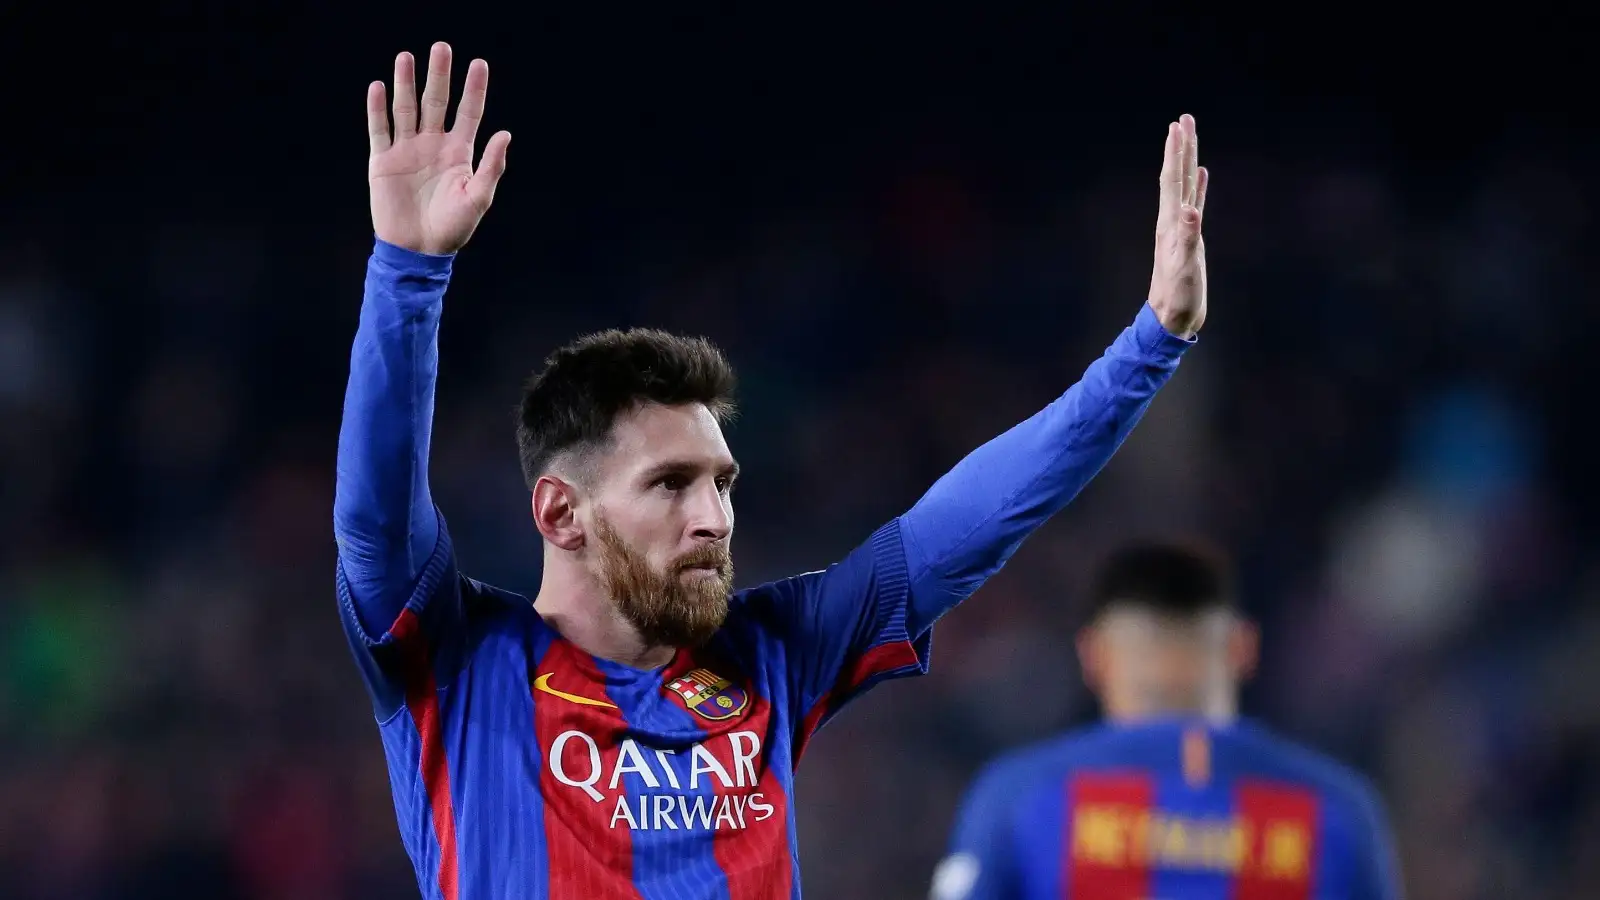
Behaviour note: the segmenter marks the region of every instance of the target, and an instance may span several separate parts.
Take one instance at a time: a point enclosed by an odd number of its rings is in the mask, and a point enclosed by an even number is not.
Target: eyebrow
[[[704,471],[704,467],[696,463],[680,460],[662,462],[646,470],[643,476],[646,481],[654,481],[668,475],[675,475],[692,476]],[[720,468],[716,474],[731,478],[737,478],[741,470],[739,464],[735,461]]]

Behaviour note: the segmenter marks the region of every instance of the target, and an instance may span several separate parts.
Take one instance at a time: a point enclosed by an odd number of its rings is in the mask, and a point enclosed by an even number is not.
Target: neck
[[[627,621],[611,600],[603,584],[574,560],[557,556],[547,551],[539,591],[533,606],[541,618],[567,641],[592,656],[640,669],[660,668],[670,662],[677,650],[672,647],[646,644],[632,624]]]
[[[1194,718],[1217,724],[1225,724],[1237,719],[1238,713],[1236,692],[1219,687],[1198,690],[1184,694],[1161,694],[1151,691],[1135,691],[1121,692],[1105,698],[1104,705],[1107,718],[1120,724],[1135,724],[1156,719],[1173,718]]]

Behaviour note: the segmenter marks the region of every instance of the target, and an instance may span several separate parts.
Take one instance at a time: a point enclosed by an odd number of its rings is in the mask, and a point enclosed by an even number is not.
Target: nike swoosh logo
[[[592,699],[564,692],[550,686],[549,682],[552,675],[548,673],[539,676],[533,681],[533,686],[536,690],[576,704],[616,709],[615,705],[611,703]]]

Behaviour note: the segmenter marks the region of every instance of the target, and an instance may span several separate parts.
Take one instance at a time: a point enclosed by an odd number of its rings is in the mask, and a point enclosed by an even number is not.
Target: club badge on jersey
[[[708,720],[717,721],[727,720],[742,713],[748,705],[749,697],[747,691],[735,685],[731,681],[704,668],[697,668],[674,680],[668,684],[668,690],[680,699],[687,709]]]

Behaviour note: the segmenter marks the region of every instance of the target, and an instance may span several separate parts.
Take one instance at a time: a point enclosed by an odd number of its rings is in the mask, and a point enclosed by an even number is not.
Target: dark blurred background
[[[1200,345],[1104,474],[974,599],[939,625],[933,675],[879,691],[823,732],[798,779],[807,896],[893,900],[922,897],[965,781],[989,755],[1093,716],[1071,656],[1084,578],[1099,554],[1127,535],[1200,531],[1237,553],[1248,605],[1264,622],[1266,662],[1247,696],[1248,711],[1372,774],[1387,793],[1412,898],[1574,900],[1600,896],[1600,602],[1591,392],[1600,264],[1590,30],[1579,21],[1509,22],[1510,13],[1431,12],[1413,24],[1322,8],[1226,15],[1178,9],[967,17],[934,6],[911,13],[608,14],[603,23],[545,9],[437,8],[401,0],[379,7],[192,5],[91,15],[76,9],[7,10],[7,116],[0,135],[0,895],[10,898],[327,900],[417,896],[396,830],[378,734],[337,624],[332,590],[331,461],[370,234],[364,188],[363,85],[389,74],[393,53],[441,39],[493,66],[487,127],[513,130],[510,170],[491,215],[459,262],[445,317],[433,474],[468,572],[519,591],[536,587],[539,553],[517,470],[509,416],[522,376],[581,329],[638,323],[706,333],[743,369],[746,415],[729,437],[744,466],[737,551],[746,582],[821,566],[906,506],[959,456],[1061,392],[1134,315],[1147,288],[1162,134],[1179,112],[1196,114],[1212,182],[1207,225],[1213,310]]]

